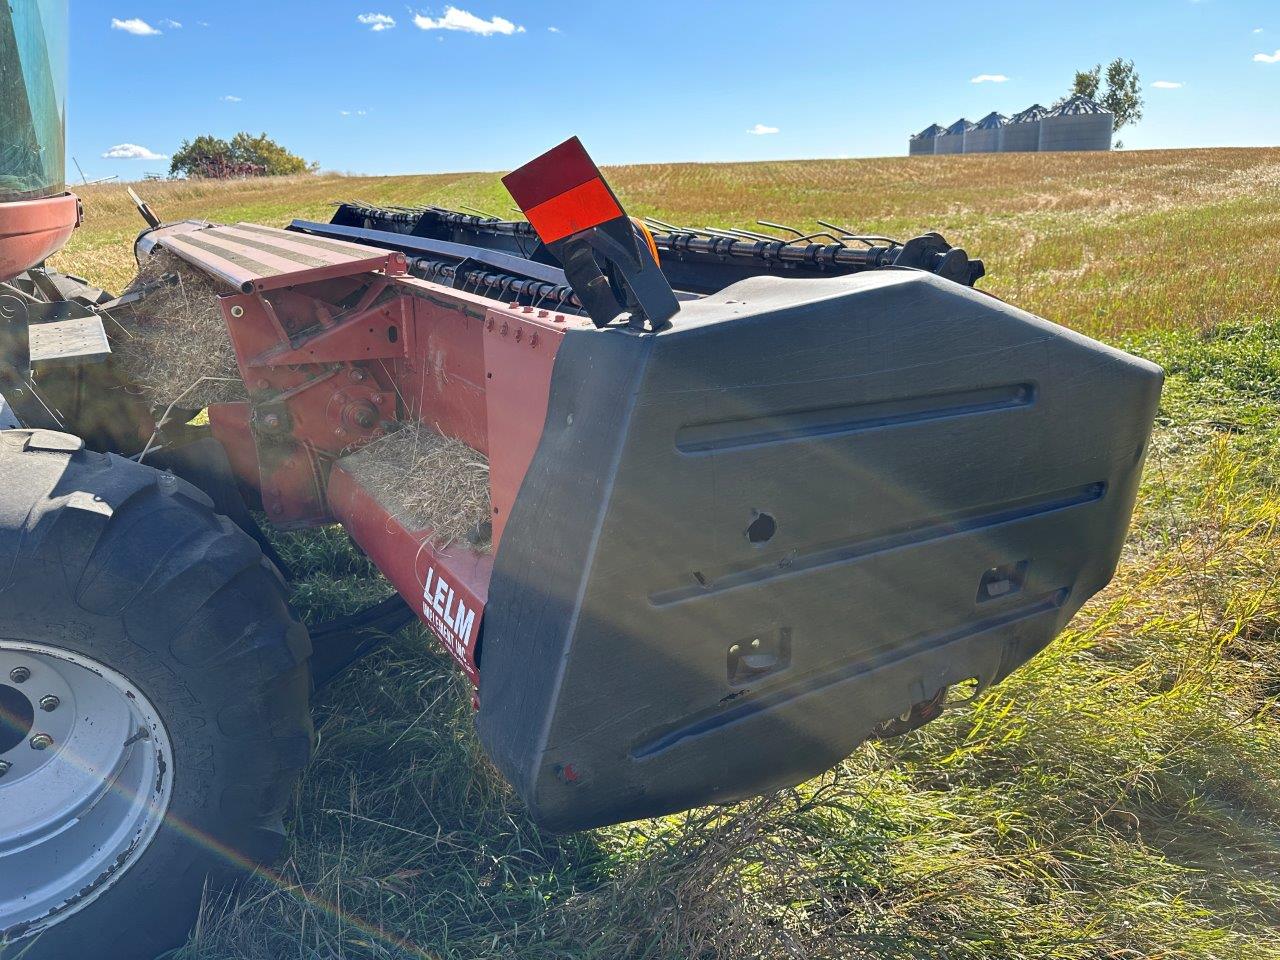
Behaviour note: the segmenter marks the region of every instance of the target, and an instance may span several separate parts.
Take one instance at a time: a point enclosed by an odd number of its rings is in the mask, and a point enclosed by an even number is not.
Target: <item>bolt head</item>
[[[30,669],[20,666],[12,669],[10,673],[10,679],[13,683],[20,684],[24,683],[30,678],[31,674]]]
[[[0,760],[0,777],[2,777],[10,771],[12,764],[8,761]]]
[[[47,749],[53,745],[53,737],[42,733],[32,736],[29,742],[31,748],[38,751],[42,751]]]
[[[46,712],[54,712],[60,705],[60,700],[57,696],[51,695],[46,695],[40,699],[39,704],[42,710]]]

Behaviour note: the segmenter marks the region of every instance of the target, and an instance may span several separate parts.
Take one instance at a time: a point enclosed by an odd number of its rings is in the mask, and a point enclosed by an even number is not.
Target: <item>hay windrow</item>
[[[124,293],[131,293],[158,281],[166,274],[176,274],[179,282],[154,289],[134,305],[111,312],[116,324],[112,329],[113,351],[129,377],[160,407],[179,401],[182,406],[195,409],[214,403],[242,400],[247,397],[236,363],[236,359],[217,298],[234,291],[166,251],[158,248],[143,265]]]
[[[443,436],[429,426],[413,424],[387,435],[341,461],[341,465],[366,487],[387,511],[410,530],[431,530],[431,540],[440,547],[462,540],[487,549],[492,511],[489,488],[489,466],[486,458],[459,440]]]

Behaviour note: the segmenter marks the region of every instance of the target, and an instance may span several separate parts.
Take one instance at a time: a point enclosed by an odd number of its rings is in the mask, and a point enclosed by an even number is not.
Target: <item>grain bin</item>
[[[910,138],[909,143],[909,156],[924,155],[931,155],[935,153],[935,142],[937,137],[944,132],[943,128],[935,122]]]
[[[973,124],[962,117],[935,138],[935,154],[957,154],[963,152],[965,135],[973,128]]]
[[[1114,116],[1094,101],[1084,96],[1074,96],[1049,112],[1040,122],[1039,151],[1110,151]]]
[[[967,132],[965,136],[963,149],[965,153],[977,153],[996,152],[1000,150],[1003,129],[1008,119],[998,112],[993,111],[977,123]]]
[[[1001,152],[1036,152],[1039,148],[1041,120],[1049,112],[1038,103],[1012,116],[1002,129]]]

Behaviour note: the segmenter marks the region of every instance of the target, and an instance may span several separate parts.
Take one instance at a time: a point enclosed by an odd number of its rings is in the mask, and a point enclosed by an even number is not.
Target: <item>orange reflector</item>
[[[637,218],[631,217],[631,221],[640,233],[644,240],[653,258],[655,264],[661,263],[656,242],[651,231],[646,224]]]
[[[550,244],[571,235],[623,216],[623,212],[603,180],[597,177],[525,210],[525,215],[545,244]]]

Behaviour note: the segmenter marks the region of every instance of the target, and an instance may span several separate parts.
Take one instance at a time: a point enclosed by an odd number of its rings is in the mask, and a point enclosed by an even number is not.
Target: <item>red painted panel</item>
[[[590,324],[581,317],[569,317],[527,307],[509,307],[490,311],[485,324],[484,355],[486,374],[490,452],[489,456],[494,548],[497,549],[506,521],[542,435],[547,410],[551,372],[566,326]]]
[[[350,474],[338,466],[331,473],[328,492],[330,506],[337,519],[457,661],[473,684],[480,682],[475,655],[493,562],[492,554],[480,554],[457,542],[442,550],[435,549],[426,532],[407,530]]]
[[[239,482],[249,490],[259,491],[259,465],[256,447],[250,424],[251,411],[248,402],[231,402],[208,406],[207,412],[212,434],[225,450],[233,472]]]
[[[408,299],[412,307],[412,337],[406,362],[398,372],[399,390],[408,407],[408,418],[420,420],[486,454],[488,450],[482,334],[484,309],[495,302],[421,281],[403,281],[431,290],[436,294],[429,298],[416,296]]]

